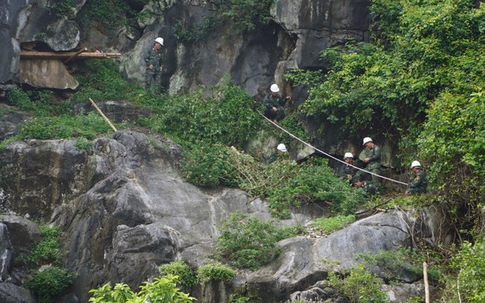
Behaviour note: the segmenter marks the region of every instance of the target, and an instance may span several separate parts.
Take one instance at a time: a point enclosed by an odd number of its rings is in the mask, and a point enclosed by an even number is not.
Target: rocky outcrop
[[[79,84],[77,80],[68,72],[64,64],[60,60],[32,59],[25,59],[20,62],[19,78],[21,83],[28,84],[34,87],[57,89],[71,89],[73,90],[77,88]]]
[[[3,303],[34,303],[36,302],[30,292],[24,288],[18,286],[14,284],[6,282],[7,283],[0,283],[0,298]]]
[[[29,8],[31,3],[36,2],[33,0],[16,1],[10,0],[8,1],[1,1],[0,6],[0,38],[2,51],[0,53],[0,83],[5,83],[16,79],[16,74],[18,73],[20,45],[18,38],[18,33],[24,27],[25,17],[26,19],[25,12]]]
[[[26,113],[19,112],[13,110],[13,108],[4,104],[0,104],[0,111],[5,111],[0,119],[0,140],[2,141],[17,134],[18,134],[19,130],[18,125],[32,118]]]
[[[123,51],[122,72],[128,79],[143,81],[145,67],[143,60],[146,50],[152,46],[155,37],[163,36],[166,42],[164,50],[166,54],[164,81],[171,93],[190,90],[200,86],[210,89],[226,75],[240,85],[252,96],[261,96],[273,81],[284,85],[283,73],[290,68],[321,68],[320,53],[323,49],[351,39],[359,41],[367,39],[368,23],[367,0],[320,1],[316,0],[302,1],[279,0],[273,5],[272,12],[273,21],[252,31],[238,33],[230,26],[217,27],[204,34],[197,43],[177,39],[175,29],[177,23],[181,22],[189,28],[195,28],[204,23],[204,19],[212,14],[212,7],[203,1],[127,1],[131,8],[138,12],[136,20],[131,20],[131,25],[108,31],[103,28],[80,27],[77,14],[85,7],[86,0],[76,0],[69,12],[60,13],[53,1],[31,1],[25,0],[12,5],[2,4],[5,17],[0,25],[0,38],[8,44],[0,56],[0,78],[0,83],[16,80],[19,72],[19,59],[20,45],[43,44],[53,51],[68,51],[80,46],[92,49]],[[59,85],[54,88],[72,88],[71,85]]]
[[[185,182],[178,173],[178,165],[182,151],[180,147],[168,140],[127,130],[116,132],[112,138],[97,139],[92,150],[77,150],[74,141],[34,140],[12,143],[2,153],[1,159],[7,159],[10,165],[3,164],[1,188],[3,209],[38,218],[48,219],[64,231],[63,250],[67,253],[64,264],[76,276],[72,294],[82,302],[88,301],[88,290],[110,281],[127,283],[135,288],[142,282],[158,274],[158,266],[181,258],[195,268],[206,263],[214,248],[222,220],[237,211],[253,215],[265,220],[271,220],[266,203],[260,200],[249,200],[244,192],[229,188],[209,189],[199,188]],[[444,239],[439,232],[444,219],[437,210],[431,209],[417,214],[407,211],[392,211],[368,217],[326,237],[301,236],[280,241],[281,254],[268,265],[255,272],[240,271],[233,285],[215,285],[199,290],[200,302],[226,302],[231,290],[244,289],[262,298],[264,302],[280,302],[297,295],[313,296],[317,293],[330,297],[337,295],[326,287],[319,291],[317,282],[324,280],[329,271],[339,271],[350,268],[359,262],[354,257],[359,253],[371,254],[409,244],[413,235],[418,235],[431,243]],[[38,237],[38,232],[18,216],[1,216],[0,221],[6,226],[15,252],[26,251],[26,246]],[[295,214],[291,220],[280,222],[285,225],[306,224],[312,219],[309,215]],[[403,284],[415,283],[421,279],[405,269],[399,275]],[[372,270],[383,277],[387,271],[376,266]],[[404,287],[392,290],[395,297]],[[210,288],[219,293],[212,295]]]

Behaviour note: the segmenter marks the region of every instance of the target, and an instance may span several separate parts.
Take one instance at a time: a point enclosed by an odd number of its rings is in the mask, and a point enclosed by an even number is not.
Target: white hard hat
[[[365,137],[363,140],[363,145],[364,145],[369,142],[373,142],[373,140],[369,137]]]
[[[156,42],[163,46],[164,44],[164,39],[162,37],[158,37],[155,39],[155,43]]]
[[[415,168],[414,167],[420,168],[421,166],[420,162],[418,161],[413,161],[411,165],[411,168]]]
[[[348,158],[354,158],[352,153],[348,152],[347,151],[344,155],[344,160]]]
[[[275,93],[279,92],[280,90],[277,84],[272,84],[270,88],[271,91]]]
[[[279,151],[283,152],[287,152],[287,150],[285,144],[282,144],[282,143],[278,145],[277,148]]]

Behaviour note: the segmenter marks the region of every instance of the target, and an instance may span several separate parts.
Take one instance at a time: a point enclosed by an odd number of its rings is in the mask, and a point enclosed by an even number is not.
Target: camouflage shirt
[[[411,193],[426,193],[427,189],[428,182],[425,174],[423,171],[419,171],[414,180],[408,184],[408,192]]]
[[[380,147],[374,144],[374,145],[373,149],[364,148],[364,150],[360,153],[359,158],[362,162],[365,158],[369,158],[370,160],[367,164],[366,168],[369,169],[380,169],[381,165],[381,151]]]
[[[162,65],[163,59],[163,53],[161,50],[157,51],[155,49],[151,48],[147,51],[145,58],[144,59],[146,66],[147,70],[151,64],[154,67],[153,71],[155,72],[159,71],[159,70]]]

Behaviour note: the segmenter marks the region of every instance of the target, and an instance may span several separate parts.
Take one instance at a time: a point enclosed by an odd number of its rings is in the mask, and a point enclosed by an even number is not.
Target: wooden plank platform
[[[122,53],[114,53],[92,52],[87,52],[83,50],[76,52],[50,52],[28,51],[21,51],[20,54],[21,59],[73,59],[77,58],[81,59],[98,58],[102,59],[105,58],[113,58],[120,57]]]

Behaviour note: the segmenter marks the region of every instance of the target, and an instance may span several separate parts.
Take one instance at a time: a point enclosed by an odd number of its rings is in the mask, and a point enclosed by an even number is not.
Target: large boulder
[[[79,84],[77,80],[68,72],[63,62],[56,59],[25,59],[20,61],[19,82],[27,84],[34,87],[57,89],[71,89],[73,90],[77,88]]]
[[[421,224],[424,220],[432,221],[445,219],[432,208],[423,210],[422,214],[417,214],[413,211],[391,211],[374,215],[358,221],[345,228],[335,232],[325,237],[312,238],[300,236],[284,240],[279,243],[282,252],[275,260],[268,265],[254,272],[246,272],[246,277],[238,281],[238,287],[247,287],[251,293],[255,293],[262,298],[263,302],[281,302],[293,298],[299,297],[317,300],[335,299],[339,297],[327,284],[317,283],[327,278],[329,272],[345,272],[364,261],[358,259],[359,255],[373,256],[382,251],[393,251],[411,245],[410,240],[414,235],[419,235],[425,238],[436,235],[429,243],[437,243],[438,239],[437,235],[442,233],[441,227],[435,224]],[[400,286],[391,285],[384,288],[390,297],[407,299],[417,294],[422,295],[423,291],[421,278],[407,268],[405,262],[399,265],[399,270],[389,268],[384,264],[367,264],[368,268],[375,274],[381,277],[386,281],[392,278],[401,281]],[[393,277],[389,277],[389,271],[393,271]],[[435,219],[429,220],[430,216]]]
[[[33,297],[29,290],[11,283],[5,282],[0,284],[0,301],[3,303],[34,303],[37,301]]]
[[[21,0],[17,1],[0,1],[0,38],[2,51],[0,53],[0,83],[4,83],[16,80],[16,74],[18,70],[19,62],[20,44],[18,38],[18,34],[25,25],[26,15],[32,3],[37,2],[34,0]]]

